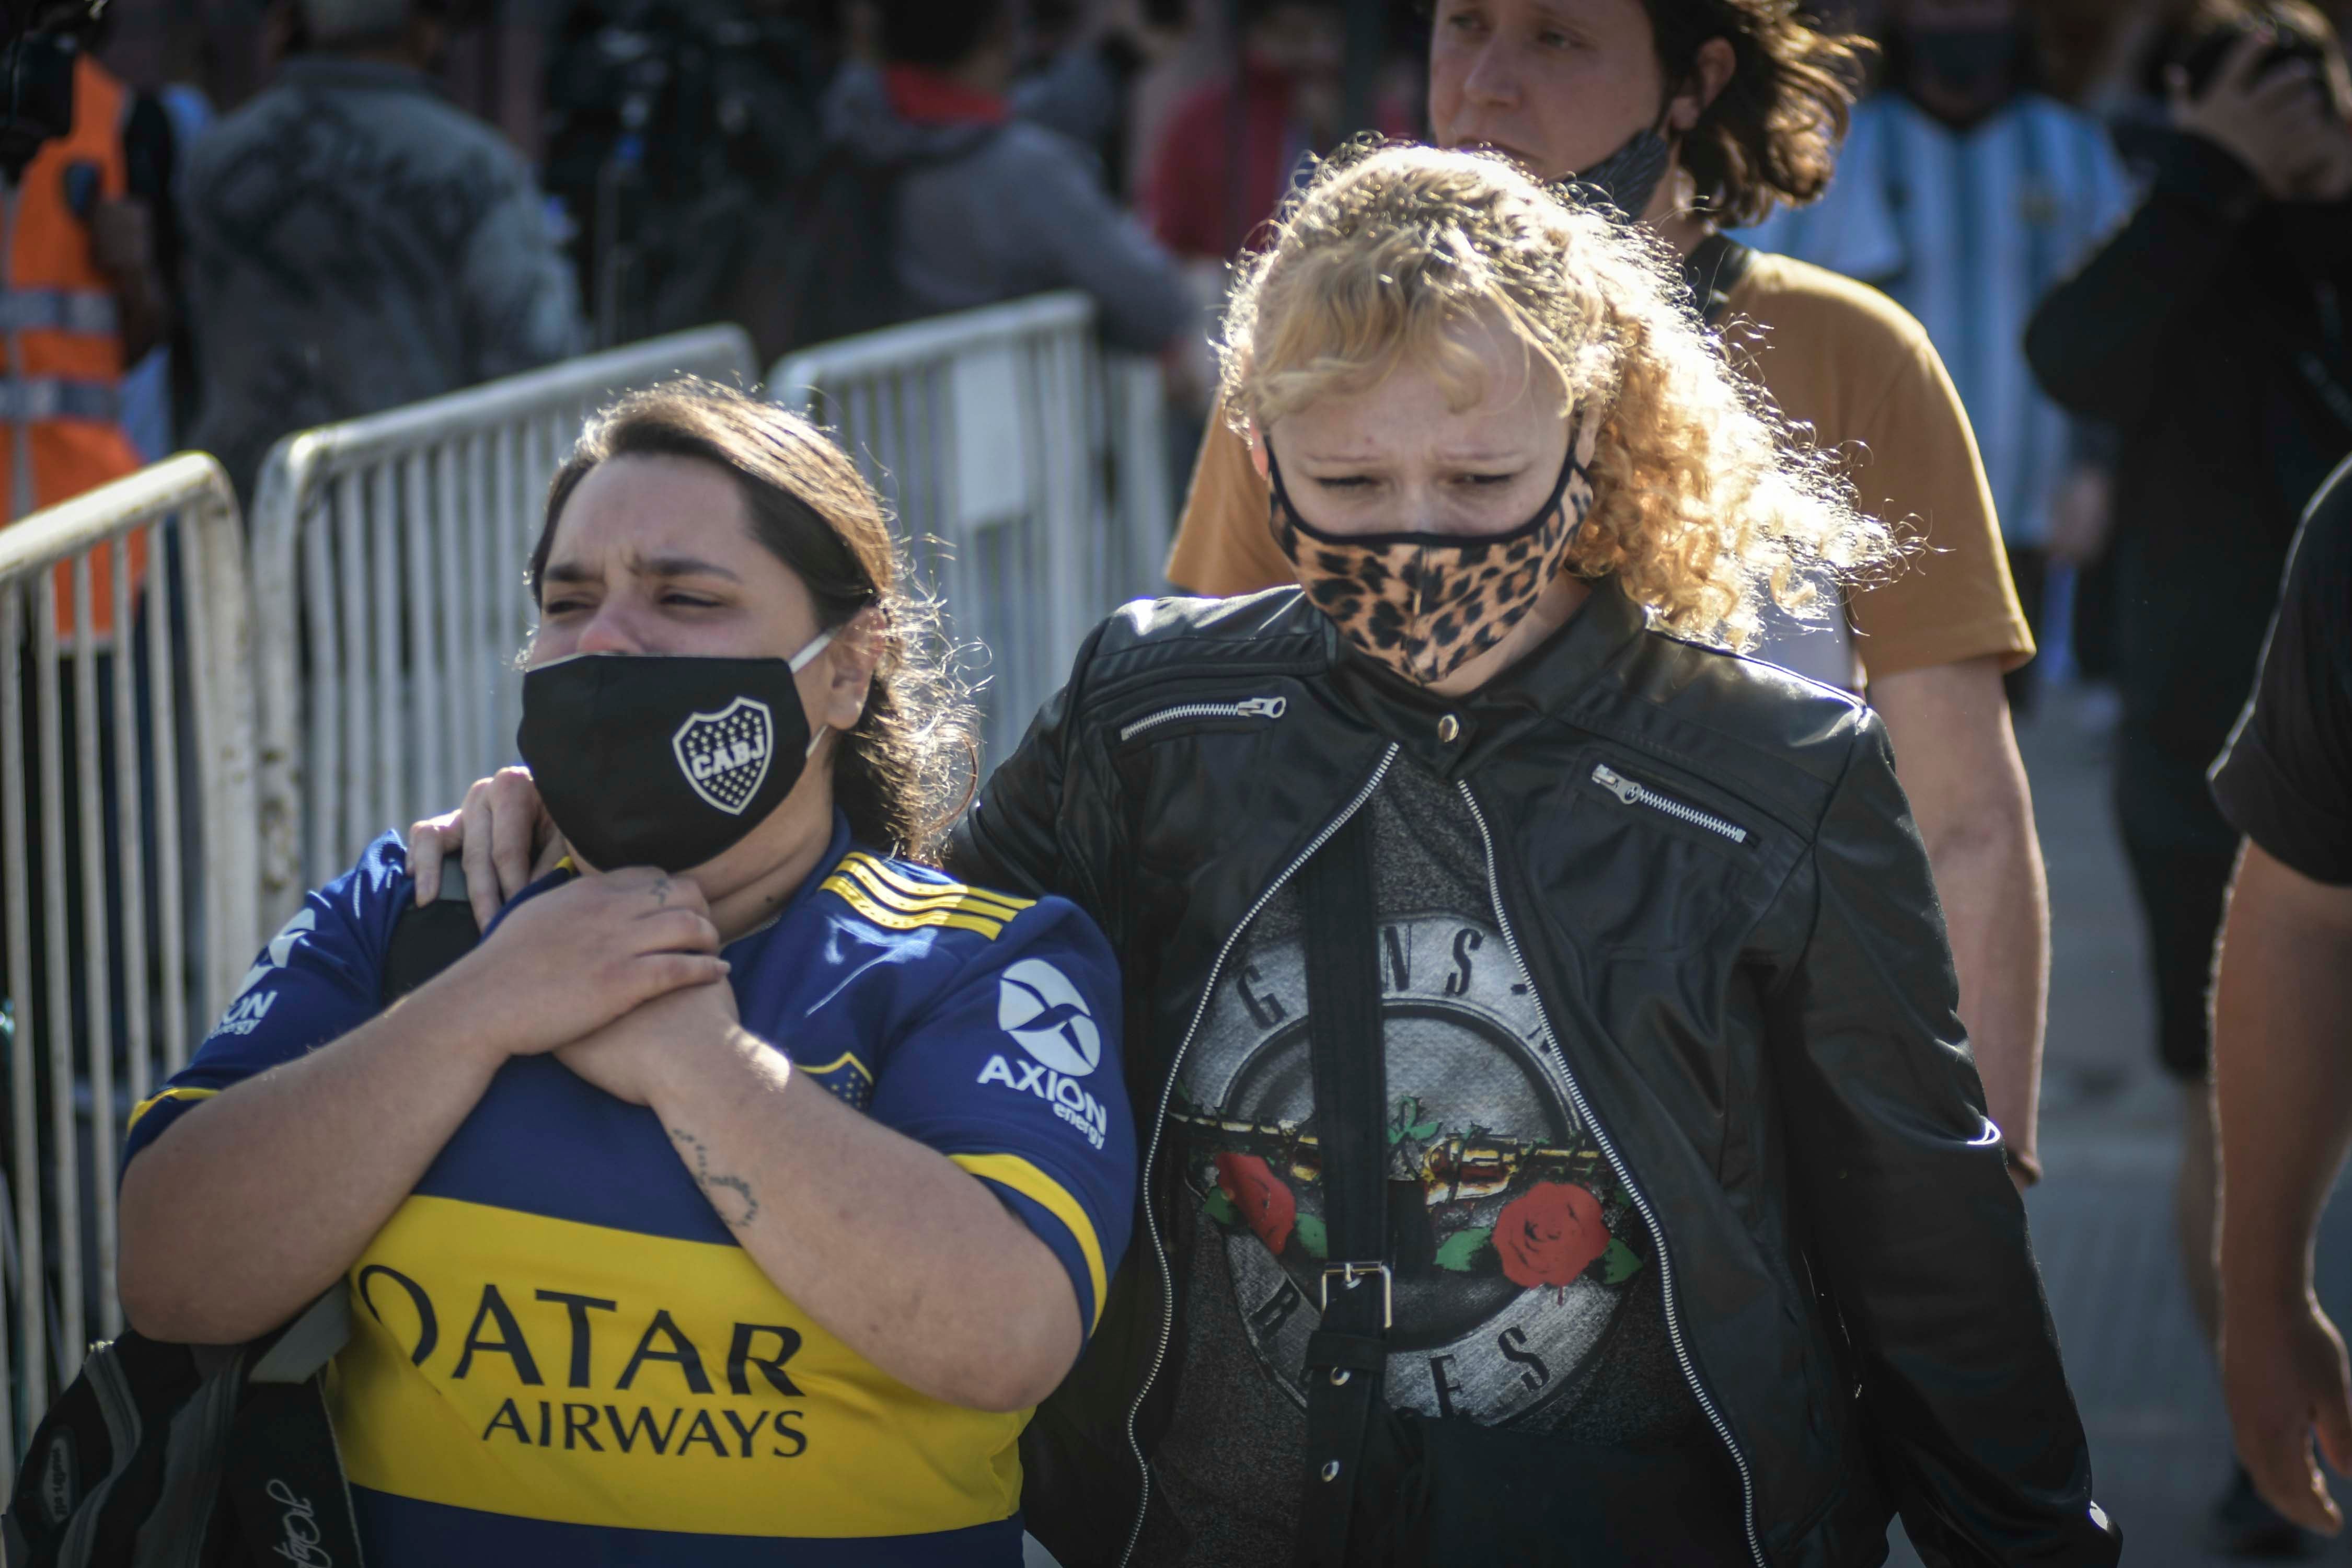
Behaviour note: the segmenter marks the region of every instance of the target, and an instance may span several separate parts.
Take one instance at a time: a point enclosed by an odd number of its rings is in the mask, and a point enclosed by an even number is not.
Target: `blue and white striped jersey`
[[[1820,203],[1776,216],[1740,236],[1746,243],[1807,260],[1882,289],[1920,321],[1953,377],[1976,434],[2006,539],[2015,546],[2038,546],[2048,537],[2050,500],[2071,463],[2069,418],[2039,390],[2024,356],[2023,337],[2031,313],[2050,287],[2072,271],[2130,210],[2131,187],[2104,128],[2093,118],[2036,93],[2022,94],[1965,132],[1953,130],[1900,94],[1887,91],[1859,104],[1834,179]]]

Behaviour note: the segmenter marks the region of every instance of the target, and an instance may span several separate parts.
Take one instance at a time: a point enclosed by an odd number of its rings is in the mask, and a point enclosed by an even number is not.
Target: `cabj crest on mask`
[[[751,698],[740,697],[715,713],[693,713],[675,734],[672,744],[679,765],[693,790],[712,806],[739,816],[757,795],[773,754],[774,728],[769,705]]]

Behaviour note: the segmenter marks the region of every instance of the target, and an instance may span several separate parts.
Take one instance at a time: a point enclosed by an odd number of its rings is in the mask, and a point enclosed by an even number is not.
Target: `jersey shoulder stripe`
[[[904,931],[929,927],[968,930],[992,941],[1030,901],[987,894],[950,881],[927,885],[904,875],[877,858],[855,851],[842,859],[820,886],[849,904],[861,917],[886,929]]]
[[[930,927],[966,929],[992,940],[1001,933],[1004,920],[950,908],[917,913],[901,912],[876,902],[854,879],[837,873],[822,883],[824,889],[838,896],[860,916],[877,926],[894,931],[908,931]]]
[[[1035,902],[940,877],[934,880],[912,875],[907,868],[862,851],[851,851],[837,868],[848,870],[879,896],[908,906],[922,905],[941,899],[954,899],[998,908],[1007,920]]]
[[[1107,1272],[1098,1238],[1084,1209],[1066,1189],[1024,1157],[1003,1153],[958,1153],[949,1156],[952,1163],[982,1179],[1000,1184],[1038,1204],[1062,1223],[1076,1242],[1086,1260],[1092,1292],[1093,1318],[1088,1331],[1099,1321],[1107,1289]]]

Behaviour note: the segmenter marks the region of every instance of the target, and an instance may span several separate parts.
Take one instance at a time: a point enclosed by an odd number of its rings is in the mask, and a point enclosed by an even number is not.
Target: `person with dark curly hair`
[[[2013,588],[1992,498],[1966,412],[1921,323],[1881,293],[1808,263],[1749,249],[1718,232],[1818,198],[1829,184],[1867,41],[1810,25],[1793,0],[1434,0],[1430,53],[1429,122],[1440,145],[1494,147],[1546,178],[1579,177],[1682,256],[1696,300],[1712,321],[1743,319],[1761,331],[1733,356],[1793,424],[1809,425],[1822,446],[1852,456],[1860,504],[1921,545],[1899,574],[1847,587],[1845,616],[1811,628],[1782,618],[1770,626],[1763,657],[1866,694],[1885,721],[1933,867],[1961,978],[1961,1009],[2017,1180],[2032,1180],[2048,959],[2048,920],[2041,852],[2000,680],[2035,649]],[[1294,580],[1267,525],[1268,486],[1250,467],[1245,444],[1220,421],[1205,439],[1168,576],[1188,591],[1232,596]]]

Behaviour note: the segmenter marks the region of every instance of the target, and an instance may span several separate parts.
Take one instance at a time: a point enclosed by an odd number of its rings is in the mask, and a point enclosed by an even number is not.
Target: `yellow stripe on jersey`
[[[1022,1483],[1016,1442],[1029,1414],[965,1410],[924,1396],[880,1372],[798,1310],[740,1247],[621,1230],[447,1198],[411,1195],[352,1268],[354,1338],[336,1360],[330,1405],[350,1480],[398,1496],[528,1519],[680,1532],[838,1539],[944,1531],[1004,1520],[1018,1507]]]
[[[220,1090],[205,1088],[176,1087],[168,1089],[141,1102],[133,1108],[125,1125],[125,1132],[135,1127],[142,1118],[156,1106],[167,1100],[194,1102],[216,1096]]]
[[[950,1156],[952,1162],[978,1177],[999,1184],[1040,1205],[1060,1220],[1075,1237],[1085,1258],[1093,1296],[1095,1323],[1098,1323],[1106,1301],[1107,1278],[1098,1239],[1084,1210],[1068,1192],[1030,1162],[1016,1155],[961,1153]]]
[[[953,883],[927,886],[914,881],[875,858],[853,851],[835,869],[854,876],[881,902],[911,913],[955,904],[1001,921],[1009,921],[1032,903]]]
[[[920,897],[948,891],[996,902],[1015,912],[1032,906],[1035,900],[1023,899],[993,890],[954,882],[930,883],[910,877],[891,862],[861,851],[852,851],[845,859],[864,866],[910,896]]]
[[[828,1074],[845,1067],[854,1070],[870,1085],[875,1081],[873,1072],[853,1053],[846,1051],[831,1062],[819,1065],[796,1065],[800,1070],[813,1076]]]
[[[950,927],[972,931],[992,940],[1001,933],[1004,920],[961,911],[961,907],[915,913],[899,912],[877,903],[855,880],[836,874],[821,884],[823,889],[835,893],[855,909],[858,914],[876,924],[894,931],[911,931],[928,927]]]

